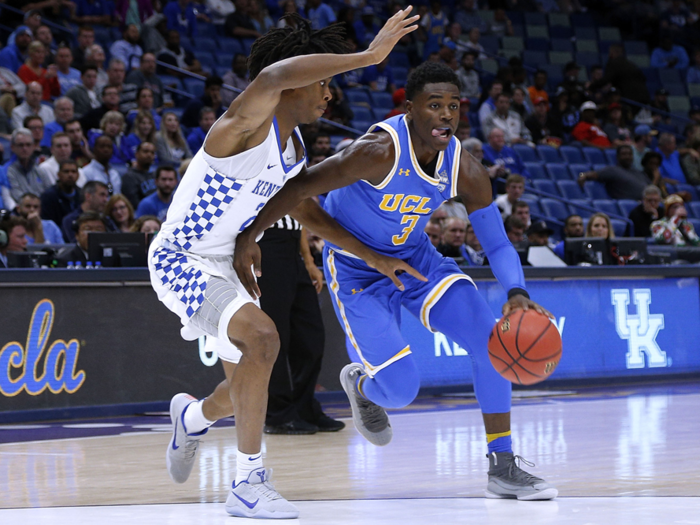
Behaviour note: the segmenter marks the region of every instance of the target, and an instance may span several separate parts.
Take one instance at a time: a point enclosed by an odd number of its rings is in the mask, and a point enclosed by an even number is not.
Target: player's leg
[[[486,492],[487,497],[498,498],[516,498],[522,500],[552,499],[558,494],[557,490],[543,480],[523,471],[517,463],[520,458],[513,454],[511,444],[510,414],[511,400],[511,383],[498,374],[490,363],[487,346],[488,337],[495,321],[494,316],[487,302],[470,282],[462,279],[454,282],[432,307],[429,316],[430,326],[453,340],[466,349],[472,361],[475,393],[481,408],[485,425],[489,455],[489,480]]]

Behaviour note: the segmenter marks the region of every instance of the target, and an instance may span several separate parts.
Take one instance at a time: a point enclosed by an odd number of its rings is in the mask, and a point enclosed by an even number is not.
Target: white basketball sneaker
[[[232,516],[250,518],[277,519],[292,519],[299,517],[299,511],[296,507],[281,496],[274,488],[269,479],[272,470],[260,468],[250,472],[247,480],[233,485],[225,505],[226,512]]]
[[[177,483],[184,483],[188,478],[192,470],[199,443],[199,438],[207,433],[208,429],[192,434],[188,434],[184,422],[184,413],[188,406],[198,400],[187,393],[180,393],[173,397],[170,404],[170,415],[173,428],[173,434],[167,449],[166,458],[167,470],[172,480]]]

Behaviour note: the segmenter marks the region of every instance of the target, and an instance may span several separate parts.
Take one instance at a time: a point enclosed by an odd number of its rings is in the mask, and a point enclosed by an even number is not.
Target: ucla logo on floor
[[[636,307],[636,314],[630,314],[630,289],[612,289],[611,294],[611,299],[615,315],[615,327],[620,338],[628,342],[628,351],[626,355],[626,369],[636,369],[645,367],[644,353],[646,356],[646,364],[649,368],[666,367],[670,365],[666,352],[662,350],[656,340],[659,333],[664,327],[664,315],[659,313],[650,313],[652,298],[650,289],[632,289],[632,299]]]
[[[85,372],[77,369],[81,343],[76,339],[72,339],[67,342],[60,339],[49,342],[55,314],[55,305],[48,299],[43,299],[36,305],[32,314],[25,345],[16,341],[7,342],[0,350],[0,394],[9,397],[15,396],[23,392],[36,397],[47,389],[54,394],[65,392],[71,395],[80,389],[86,378]]]

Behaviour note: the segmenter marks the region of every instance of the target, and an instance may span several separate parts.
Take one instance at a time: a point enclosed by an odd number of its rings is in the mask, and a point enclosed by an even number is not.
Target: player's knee
[[[375,377],[386,397],[386,401],[382,406],[389,408],[401,408],[410,404],[417,397],[420,386],[420,375],[414,360],[410,355],[394,363],[378,373]]]
[[[279,335],[274,324],[270,319],[255,324],[251,324],[246,327],[245,335],[242,339],[242,343],[239,347],[244,356],[249,360],[254,361],[271,368],[276,361],[280,346],[280,342]]]

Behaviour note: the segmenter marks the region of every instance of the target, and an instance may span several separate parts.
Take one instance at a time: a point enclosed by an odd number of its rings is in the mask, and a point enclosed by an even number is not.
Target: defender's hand
[[[514,295],[503,305],[502,312],[504,316],[518,309],[526,310],[533,309],[539,313],[543,314],[552,319],[554,319],[553,314],[536,303],[523,295]]]
[[[313,285],[317,293],[320,294],[322,290],[323,286],[323,273],[314,265],[310,265],[306,267]]]
[[[256,277],[262,276],[261,267],[261,251],[255,240],[250,238],[244,230],[236,239],[236,242],[233,261],[233,267],[239,279],[246,290],[250,294],[252,298],[257,299],[262,295],[256,281]],[[255,274],[254,276],[251,267],[253,268]]]
[[[397,276],[397,272],[403,273],[407,273],[420,281],[427,282],[427,279],[412,267],[403,261],[395,258],[377,254],[371,261],[366,261],[368,265],[384,275],[390,278],[398,289],[402,291],[404,290],[404,286]]]
[[[407,17],[412,10],[412,6],[408,6],[407,8],[398,12],[388,20],[369,46],[367,50],[375,59],[375,64],[382,62],[389,54],[400,39],[407,34],[417,29],[418,25],[411,25],[418,21],[419,17],[418,15],[408,18]]]

